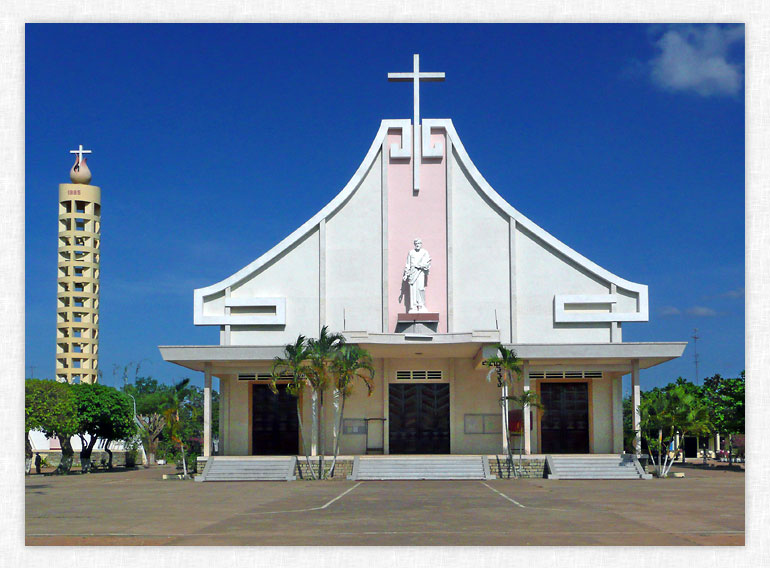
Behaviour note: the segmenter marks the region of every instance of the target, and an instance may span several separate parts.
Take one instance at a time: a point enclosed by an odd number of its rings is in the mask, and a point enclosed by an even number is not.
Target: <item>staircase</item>
[[[290,481],[295,479],[296,456],[284,457],[241,457],[211,456],[208,460],[202,473],[195,477],[195,481],[201,482],[208,481]]]
[[[568,456],[546,455],[546,462],[549,479],[651,479],[651,475],[645,473],[639,462],[634,455],[623,454],[616,456]]]
[[[359,456],[354,459],[353,471],[349,479],[354,480],[448,480],[471,479],[481,480],[495,478],[490,472],[487,459],[483,456],[452,456],[430,457],[419,456],[411,457],[397,456],[371,457]]]

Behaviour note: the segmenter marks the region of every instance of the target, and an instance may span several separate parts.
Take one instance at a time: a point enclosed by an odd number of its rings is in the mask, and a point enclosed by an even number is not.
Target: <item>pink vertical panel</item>
[[[404,266],[408,252],[413,248],[413,240],[418,237],[422,239],[424,248],[429,252],[432,260],[431,268],[426,284],[426,306],[428,311],[439,313],[438,333],[446,333],[447,329],[446,186],[446,147],[445,132],[431,134],[431,144],[441,143],[443,150],[441,158],[425,158],[420,165],[421,188],[417,196],[413,192],[411,159],[388,159],[388,291],[389,295],[388,332],[395,332],[398,314],[407,312],[406,297],[399,303]],[[401,136],[398,130],[388,132],[387,146],[401,143]],[[421,136],[418,128],[415,136]]]

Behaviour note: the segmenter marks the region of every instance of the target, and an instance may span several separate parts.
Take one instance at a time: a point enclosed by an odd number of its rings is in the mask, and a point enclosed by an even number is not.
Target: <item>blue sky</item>
[[[54,376],[57,194],[73,162],[68,151],[82,144],[95,152],[88,161],[94,184],[103,188],[100,359],[104,384],[116,384],[113,369],[141,361],[142,372],[168,382],[188,375],[202,384],[202,378],[161,360],[158,344],[216,344],[217,329],[192,326],[192,290],[218,281],[257,258],[320,209],[344,186],[360,163],[383,118],[409,118],[413,110],[410,88],[387,82],[387,72],[411,70],[412,53],[420,53],[422,70],[446,72],[446,81],[421,87],[421,116],[452,119],[472,159],[490,184],[516,208],[568,245],[619,276],[650,286],[650,322],[624,325],[624,341],[688,341],[698,327],[701,378],[716,373],[735,377],[744,367],[744,55],[743,26],[587,25],[90,25],[32,24],[26,25],[26,371],[38,377]],[[692,343],[682,358],[642,373],[642,388],[664,384],[678,376],[694,379]]]

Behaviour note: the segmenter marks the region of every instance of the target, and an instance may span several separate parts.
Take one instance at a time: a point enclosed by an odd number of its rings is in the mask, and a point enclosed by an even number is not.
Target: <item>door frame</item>
[[[390,446],[391,424],[390,411],[390,389],[391,385],[408,386],[433,385],[446,385],[448,392],[449,406],[447,414],[448,426],[447,430],[448,434],[448,454],[451,454],[452,448],[452,417],[453,401],[452,396],[453,390],[451,382],[445,379],[432,381],[426,380],[402,380],[398,381],[394,380],[387,383],[387,400],[388,418],[387,420],[388,428],[385,434],[388,446],[388,454],[393,455],[392,449]],[[394,455],[412,455],[399,453]]]
[[[248,383],[248,392],[247,396],[248,402],[247,450],[247,456],[254,456],[253,449],[253,398],[254,396],[253,389],[257,386],[269,388],[268,381],[253,380]],[[297,428],[297,443],[298,455],[303,455],[304,450],[301,443],[301,432],[298,423]],[[305,423],[303,393],[299,398],[303,417],[302,415],[303,424]],[[290,383],[290,381],[284,380],[277,380],[276,385],[285,385]]]
[[[541,383],[587,383],[588,395],[588,438],[589,446],[588,453],[593,455],[594,451],[593,396],[593,380],[584,378],[569,379],[561,378],[548,379],[547,378],[535,380],[535,390],[538,396],[541,397]],[[541,424],[542,420],[543,412],[537,411],[537,434],[538,452],[543,454],[542,439],[542,428]]]

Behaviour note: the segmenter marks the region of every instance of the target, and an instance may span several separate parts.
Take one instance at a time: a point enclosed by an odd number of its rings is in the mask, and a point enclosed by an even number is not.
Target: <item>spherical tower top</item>
[[[83,150],[83,147],[81,143],[78,150],[73,150],[69,152],[76,155],[76,160],[70,171],[70,179],[75,184],[89,184],[91,180],[91,173],[86,163],[86,158],[82,155],[92,153],[92,150]]]

